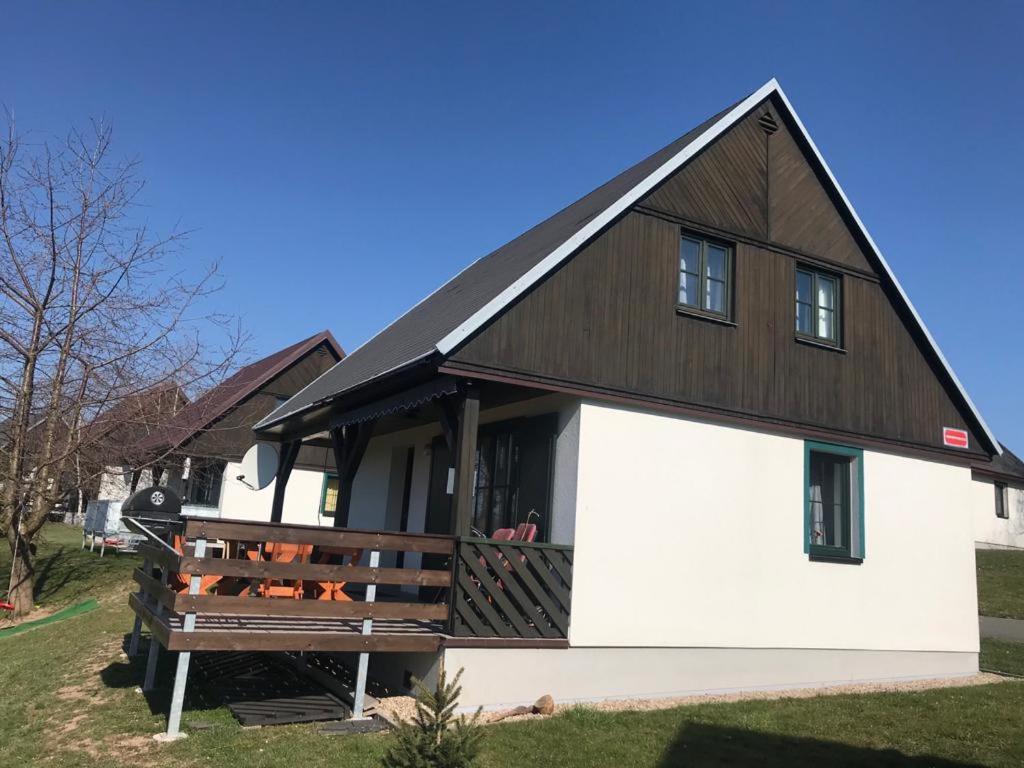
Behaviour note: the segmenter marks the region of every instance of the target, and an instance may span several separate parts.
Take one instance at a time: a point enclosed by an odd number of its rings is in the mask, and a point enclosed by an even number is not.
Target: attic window
[[[771,113],[766,112],[758,120],[759,125],[766,134],[771,135],[775,133],[778,129],[778,125]]]
[[[796,332],[797,338],[812,340],[816,342],[838,347],[841,339],[840,317],[841,299],[841,282],[837,275],[808,267],[797,267],[796,272]]]
[[[678,310],[724,320],[728,320],[731,316],[732,296],[733,248],[727,244],[690,234],[684,231],[681,235],[679,261]]]

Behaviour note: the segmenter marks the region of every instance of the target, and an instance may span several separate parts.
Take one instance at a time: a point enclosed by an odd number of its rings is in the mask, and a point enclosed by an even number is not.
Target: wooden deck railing
[[[130,598],[131,605],[164,646],[172,650],[428,650],[436,647],[445,633],[461,638],[496,638],[558,642],[568,639],[573,553],[571,546],[439,535],[395,533],[276,524],[198,519],[185,522],[177,550],[154,542],[139,547],[146,565],[133,573],[140,590]],[[380,567],[378,561],[381,551],[442,555],[442,562],[431,568]],[[302,545],[303,557],[287,563],[267,556],[269,543]],[[338,550],[378,553],[372,565],[333,562],[327,556]],[[340,584],[345,584],[342,599],[311,599]],[[365,599],[380,586],[434,588],[425,590],[397,589]],[[372,620],[372,640],[367,630],[358,620]],[[278,587],[273,597],[267,585]]]
[[[450,631],[454,636],[564,639],[568,637],[572,575],[573,548],[569,546],[463,537],[457,540]]]
[[[451,584],[450,565],[427,569],[384,567],[356,564],[329,562],[332,550],[360,550],[364,553],[398,552],[448,555],[448,564],[454,549],[454,537],[217,520],[188,520],[184,525],[185,545],[176,551],[152,542],[139,548],[147,567],[135,570],[134,577],[140,588],[130,603],[167,648],[216,649],[222,646],[279,649],[288,644],[313,642],[297,635],[305,631],[332,636],[323,647],[335,650],[349,649],[342,635],[351,635],[351,649],[413,650],[409,632],[412,627],[422,634],[443,632],[449,617],[448,601],[421,602],[413,590],[395,590],[374,600],[363,599],[361,585],[421,586],[442,588],[435,591],[443,598]],[[267,558],[268,543],[302,545],[303,556],[289,563]],[[372,642],[360,637],[361,629],[346,620],[373,619],[384,636],[392,629],[405,633],[400,640],[374,636]],[[346,592],[340,599],[310,599],[314,594],[344,583]],[[260,630],[244,641],[239,635],[258,622]],[[262,629],[278,627],[297,637],[281,637],[284,633]],[[280,587],[275,597],[268,596],[268,584]],[[222,556],[208,556],[223,543]],[[305,600],[280,593],[304,594]],[[296,650],[314,647],[301,644]]]

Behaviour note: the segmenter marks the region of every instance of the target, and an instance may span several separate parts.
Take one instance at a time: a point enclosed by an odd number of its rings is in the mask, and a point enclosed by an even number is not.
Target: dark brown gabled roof
[[[429,357],[442,339],[534,267],[559,246],[655,170],[688,145],[711,125],[734,108],[735,103],[668,145],[493,252],[479,259],[419,303],[256,425],[258,430],[291,415],[325,403],[365,382]]]
[[[1024,487],[1024,462],[1005,445],[1001,444],[1003,453],[993,458],[991,462],[977,463],[972,466],[975,473],[983,475]]]
[[[185,407],[164,427],[141,442],[138,447],[140,451],[152,454],[172,451],[221,419],[237,406],[294,364],[321,345],[326,345],[336,360],[343,360],[345,353],[329,330],[325,330],[242,368],[230,377],[206,392],[194,402]]]
[[[281,429],[285,421],[323,407],[368,382],[427,360],[443,359],[584,247],[634,205],[769,97],[796,127],[832,196],[881,269],[882,283],[895,292],[895,307],[908,315],[923,340],[922,349],[937,364],[945,383],[956,391],[961,405],[980,432],[987,453],[999,454],[998,442],[980,414],[840,186],[776,80],[771,80],[753,93],[504,246],[477,261],[254,426],[257,432]]]

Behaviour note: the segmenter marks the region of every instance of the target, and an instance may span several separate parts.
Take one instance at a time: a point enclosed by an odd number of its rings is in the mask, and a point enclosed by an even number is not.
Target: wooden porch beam
[[[376,419],[335,428],[330,431],[339,481],[339,491],[334,520],[334,527],[348,527],[352,494],[352,485],[372,434]]]
[[[281,522],[286,488],[290,475],[298,456],[302,443],[298,440],[282,444],[281,454],[275,481],[271,518],[271,522]]]
[[[471,530],[474,474],[477,448],[477,436],[479,421],[480,396],[478,387],[472,385],[467,388],[465,396],[459,406],[459,413],[456,446],[454,453],[455,474],[453,491],[451,533],[457,536],[470,536]]]
[[[456,453],[456,448],[459,417],[459,407],[462,401],[461,399],[455,400],[451,397],[445,397],[440,400],[438,404],[440,415],[439,420],[445,440],[451,456],[454,458]]]

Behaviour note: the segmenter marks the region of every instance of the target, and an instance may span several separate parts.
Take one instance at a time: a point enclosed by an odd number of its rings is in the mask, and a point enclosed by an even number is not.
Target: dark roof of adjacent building
[[[123,440],[129,435],[133,436],[132,442],[139,442],[162,427],[178,412],[190,402],[177,382],[170,381],[149,387],[142,391],[122,396],[102,411],[82,430],[81,443],[86,446],[101,443],[113,433],[117,433],[115,439]]]
[[[1012,481],[1016,480],[1024,486],[1024,462],[1005,445],[1001,444],[1003,453],[995,457],[990,462],[975,464],[973,469],[978,473]]]
[[[182,409],[162,428],[139,443],[139,450],[150,452],[161,452],[172,451],[225,416],[230,411],[305,356],[322,345],[326,345],[337,359],[343,359],[345,353],[329,330],[325,330],[243,367],[231,376]]]
[[[776,80],[772,79],[758,90],[724,110],[566,208],[470,266],[255,425],[258,432],[325,405],[365,383],[410,366],[430,357],[447,355],[607,227],[628,209],[766,99],[775,97],[792,119],[835,193],[911,317],[988,442],[990,451],[998,454],[999,445],[843,191]]]

